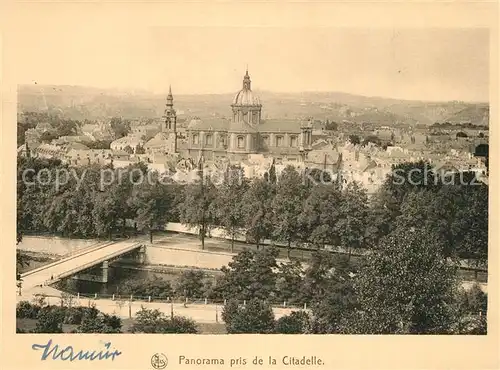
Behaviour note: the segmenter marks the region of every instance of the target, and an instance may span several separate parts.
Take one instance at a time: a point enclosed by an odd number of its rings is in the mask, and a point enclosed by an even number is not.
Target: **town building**
[[[99,149],[83,150],[73,149],[68,152],[63,157],[64,161],[70,165],[75,166],[83,166],[92,164],[96,163],[101,165],[109,163],[113,157],[112,151],[109,149]]]
[[[128,135],[113,141],[110,145],[110,148],[115,151],[119,150],[121,151],[126,150],[131,152],[130,154],[136,152],[138,148],[143,147],[146,141],[136,134]]]
[[[157,133],[161,131],[161,124],[157,123],[151,123],[149,124],[138,124],[131,127],[131,135],[134,136],[138,137],[146,141],[147,141],[154,137]]]
[[[186,145],[179,148],[176,124],[176,115],[173,106],[173,98],[170,90],[167,101],[162,132],[145,145],[146,153],[164,149],[168,153],[178,153],[181,158],[202,158],[212,160],[225,157],[234,162],[240,162],[247,159],[250,154],[266,154],[272,156],[278,160],[291,161],[304,160],[311,148],[313,138],[311,121],[290,120],[274,120],[262,118],[262,105],[260,99],[251,89],[251,80],[246,70],[241,90],[237,92],[231,104],[231,115],[229,119],[221,118],[203,119],[193,118],[186,128]]]
[[[110,123],[105,123],[101,122],[97,124],[84,124],[80,130],[82,135],[85,135],[93,141],[110,141],[114,139],[114,133],[111,127]]]

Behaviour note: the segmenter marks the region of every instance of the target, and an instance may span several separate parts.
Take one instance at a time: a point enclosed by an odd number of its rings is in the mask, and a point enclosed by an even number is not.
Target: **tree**
[[[265,174],[264,179],[269,182],[269,183],[274,184],[277,182],[277,177],[275,163],[274,157],[273,160],[269,169]]]
[[[134,153],[134,149],[128,145],[124,147],[123,150],[124,151],[129,154],[133,154]]]
[[[110,124],[111,128],[114,133],[115,139],[118,139],[127,135],[131,130],[130,121],[122,119],[123,118],[117,117],[113,117],[110,122]]]
[[[231,238],[231,252],[234,252],[234,242],[239,230],[244,226],[244,215],[242,207],[242,199],[249,186],[248,181],[243,176],[242,170],[238,168],[232,168],[227,171],[223,182],[217,190],[217,196],[214,203],[213,212],[220,225]]]
[[[336,255],[331,261],[333,267],[315,279],[321,284],[321,290],[317,290],[313,296],[310,304],[314,318],[311,323],[311,331],[315,333],[340,333],[345,332],[344,326],[346,321],[358,308],[358,304],[353,282],[354,272],[357,271],[348,258]],[[308,275],[308,287],[312,286],[309,279],[315,275],[311,270]]]
[[[173,296],[173,290],[170,282],[162,278],[155,276],[142,280],[136,280],[134,279],[128,280],[120,284],[117,288],[116,293],[131,296],[129,295],[144,296],[149,296],[153,298],[166,299]]]
[[[51,201],[51,195],[55,186],[43,186],[36,178],[40,173],[41,170],[48,171],[50,178],[54,178],[56,169],[62,168],[60,160],[51,160],[35,158],[26,158],[18,157],[17,180],[17,228],[21,233],[26,230],[35,231],[46,231],[44,224],[46,218],[46,214],[45,210],[48,202]],[[29,170],[26,174],[25,170]]]
[[[226,324],[226,329],[229,334],[253,333],[266,334],[272,333],[274,329],[274,314],[271,307],[267,304],[260,300],[254,299],[248,301],[245,306],[238,306],[234,307],[234,303],[229,304],[229,308],[227,311],[225,305],[222,316]]]
[[[305,188],[302,181],[302,177],[299,174],[291,165],[284,169],[276,186],[276,193],[272,201],[272,210],[273,230],[272,235],[275,240],[287,243],[287,250],[288,258],[290,258],[291,243],[296,241],[301,233],[299,219],[303,206],[305,195]]]
[[[425,334],[448,333],[456,317],[455,299],[458,286],[456,267],[444,258],[442,254],[444,246],[434,233],[424,229],[413,229],[409,230],[404,227],[397,227],[392,233],[382,240],[378,248],[367,256],[366,266],[361,269],[355,283],[355,287],[360,308],[351,322],[351,330],[365,334],[380,334],[413,333]]]
[[[451,233],[453,237],[452,242],[455,251],[460,258],[476,260],[476,268],[480,265],[486,265],[488,260],[488,225],[489,221],[488,206],[489,201],[488,186],[483,184],[476,184],[474,185],[461,185],[455,188],[455,195],[450,202],[453,202],[454,210],[454,217],[451,222]],[[451,191],[453,187],[447,186],[443,190]]]
[[[264,179],[254,179],[249,188],[244,194],[242,204],[242,210],[245,215],[244,222],[246,232],[247,240],[255,243],[258,249],[261,242],[262,241],[270,236],[272,231],[272,211],[271,204],[274,194],[273,184]]]
[[[332,282],[344,281],[349,277],[349,273],[353,272],[354,268],[349,260],[346,256],[336,255],[326,251],[315,251],[312,255],[309,265],[305,271],[301,292],[301,301],[310,305],[323,301],[332,286]]]
[[[18,275],[20,274],[20,270],[24,268],[25,267],[29,266],[30,259],[29,256],[24,253],[18,249],[16,249],[16,275]]]
[[[341,246],[348,250],[350,259],[352,249],[358,249],[364,246],[367,223],[368,211],[368,199],[366,191],[359,185],[355,182],[350,182],[342,192],[340,204],[338,211],[339,217],[337,221],[335,230],[339,238]]]
[[[122,232],[124,232],[127,217],[132,219],[135,215],[135,206],[138,206],[130,199],[137,200],[132,195],[134,188],[134,184],[138,184],[147,188],[146,194],[150,195],[149,182],[145,180],[147,169],[141,164],[131,165],[124,172],[119,169],[115,170],[110,184],[101,188],[96,197],[94,209],[92,210],[96,232],[99,236],[109,234],[109,238],[112,239],[112,232],[120,219],[122,223]],[[155,217],[153,210],[157,211],[159,209],[155,208],[145,216]],[[154,201],[151,202],[154,206]]]
[[[205,237],[211,225],[213,225],[215,220],[212,203],[214,203],[217,195],[217,192],[215,187],[208,177],[202,177],[198,183],[187,184],[184,189],[182,202],[179,204],[180,220],[185,225],[198,228],[202,247],[204,250],[205,242]]]
[[[282,334],[303,334],[309,332],[309,325],[310,317],[306,312],[302,311],[293,311],[290,315],[286,315],[276,320],[275,327],[275,333]]]
[[[313,168],[306,168],[304,171],[305,187],[309,193],[313,187],[320,185],[332,185],[333,181],[332,177],[329,171],[323,169]]]
[[[459,313],[459,318],[453,329],[454,329],[454,333],[461,334],[470,334],[474,335],[483,334],[487,334],[487,311],[488,299],[487,294],[483,292],[479,285],[476,283],[468,290],[462,288],[459,293],[458,297]]]
[[[130,330],[133,333],[149,333],[166,334],[170,333],[187,334],[193,334],[197,333],[196,323],[192,320],[181,316],[175,316],[172,318],[168,318],[161,312],[157,309],[153,310],[141,306],[141,310],[136,313],[135,321]]]
[[[205,275],[203,271],[199,270],[184,270],[181,275],[177,281],[176,291],[178,295],[195,298],[202,298],[204,291],[204,279]]]
[[[192,319],[182,316],[175,316],[169,320],[169,327],[164,329],[163,333],[191,334],[195,334],[198,333],[197,325]]]
[[[32,331],[35,333],[63,333],[62,324],[64,320],[64,311],[57,307],[44,307],[40,309],[37,318],[36,328]]]
[[[434,191],[440,188],[439,182],[429,163],[425,161],[420,161],[416,162],[408,162],[392,166],[392,172],[387,175],[386,179],[380,188],[374,196],[370,206],[369,226],[370,230],[370,238],[373,243],[378,243],[378,240],[392,231],[394,227],[396,218],[401,214],[401,205],[407,194],[420,189],[425,189]]]
[[[338,123],[333,121],[331,122],[329,122],[328,119],[325,125],[325,129],[331,131],[336,131],[338,128]]]
[[[145,154],[146,152],[143,146],[139,145],[137,145],[135,150],[135,154]]]
[[[154,230],[161,229],[168,221],[172,207],[173,195],[168,191],[168,187],[159,182],[158,174],[155,174],[151,182],[145,181],[133,188],[131,197],[128,204],[136,210],[136,218],[138,230],[148,230],[150,235],[150,243],[153,243],[153,234]]]
[[[276,288],[277,294],[280,300],[288,302],[290,304],[301,302],[301,298],[300,296],[302,291],[303,277],[304,271],[301,263],[297,260],[293,260],[285,263],[280,263],[277,274]]]
[[[121,331],[122,323],[120,318],[114,315],[107,315],[99,312],[95,312],[89,311],[84,314],[82,320],[80,324],[75,331],[78,333],[120,333]]]
[[[359,136],[357,135],[349,135],[349,142],[354,145],[359,145],[361,142],[361,140]]]
[[[76,135],[78,132],[81,122],[76,120],[72,120],[70,119],[68,120],[62,119],[51,120],[52,127],[53,126],[55,131],[57,132],[59,136],[69,136]]]
[[[131,333],[160,333],[163,327],[167,325],[166,323],[167,319],[163,313],[157,309],[154,310],[148,309],[142,306],[140,312],[139,310],[136,314],[134,323],[130,329]]]
[[[49,143],[53,140],[58,138],[59,137],[55,134],[49,131],[46,131],[42,133],[40,137],[40,141],[47,143]]]
[[[302,239],[311,242],[319,248],[328,244],[336,246],[339,242],[339,237],[337,233],[340,214],[341,194],[336,187],[328,185],[317,185],[312,187],[309,195],[305,201],[299,220],[303,234]]]
[[[16,306],[16,318],[22,319],[23,318],[36,319],[40,311],[41,307],[41,306],[34,304],[31,303],[27,301],[20,301]]]
[[[223,275],[218,281],[215,289],[222,298],[229,299],[233,298],[241,300],[249,300],[253,298],[271,300],[275,297],[276,283],[276,274],[274,271],[277,267],[276,259],[279,252],[276,248],[268,248],[259,251],[245,250],[236,255],[228,265],[221,268]]]
[[[463,315],[482,315],[486,316],[487,314],[488,299],[487,294],[483,292],[480,286],[476,283],[469,290],[462,289],[459,294],[459,300],[460,310]]]
[[[377,146],[381,147],[382,145],[382,143],[379,137],[372,135],[370,135],[365,138],[362,143],[362,146],[365,146],[371,143]]]
[[[93,218],[94,224],[95,229],[98,236],[103,236],[107,235],[110,241],[112,238],[112,232],[116,224],[118,217],[118,205],[110,195],[111,191],[110,190],[108,194],[104,192],[103,193],[97,194],[94,207],[92,211]]]

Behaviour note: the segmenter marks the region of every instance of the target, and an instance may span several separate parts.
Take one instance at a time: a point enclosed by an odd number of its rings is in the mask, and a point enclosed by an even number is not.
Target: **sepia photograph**
[[[430,334],[487,335],[488,318],[489,80],[489,29],[430,29],[191,27],[107,31],[98,40],[80,32],[55,33],[49,28],[18,35],[23,45],[18,70],[17,100],[16,333],[297,334]],[[44,40],[64,46],[44,55]]]

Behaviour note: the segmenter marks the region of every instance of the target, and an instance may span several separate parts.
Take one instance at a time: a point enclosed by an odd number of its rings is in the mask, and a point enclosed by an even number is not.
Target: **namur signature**
[[[116,357],[120,356],[123,353],[115,349],[111,350],[111,342],[104,342],[104,348],[96,350],[88,349],[75,349],[73,346],[69,345],[65,347],[61,347],[57,344],[52,343],[54,342],[50,338],[46,344],[32,344],[32,350],[39,350],[43,351],[40,360],[44,361],[47,360],[78,361],[82,360],[95,361],[109,360],[114,361]]]

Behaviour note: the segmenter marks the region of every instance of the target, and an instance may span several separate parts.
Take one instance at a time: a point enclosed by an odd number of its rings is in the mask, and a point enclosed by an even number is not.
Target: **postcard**
[[[498,7],[496,3],[220,2],[7,2],[2,37],[2,239],[2,368],[79,369],[234,369],[461,368],[498,369],[498,234],[496,224],[499,202],[495,190],[495,149],[488,146],[498,139]]]

